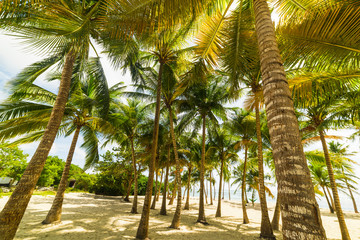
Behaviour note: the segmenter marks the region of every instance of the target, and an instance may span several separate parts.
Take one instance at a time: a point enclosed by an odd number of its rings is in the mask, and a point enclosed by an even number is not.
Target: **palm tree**
[[[83,59],[87,58],[88,52],[90,45],[90,35],[96,37],[96,28],[95,19],[103,13],[104,8],[100,7],[103,1],[91,1],[82,3],[77,1],[57,2],[35,2],[19,1],[14,4],[10,1],[3,2],[5,7],[0,10],[2,12],[12,8],[14,14],[9,16],[1,14],[1,18],[14,17],[22,18],[26,21],[14,21],[6,27],[11,30],[26,38],[31,47],[49,52],[53,55],[65,56],[65,60],[58,94],[46,129],[38,147],[15,190],[0,214],[0,233],[5,240],[12,239],[15,235],[16,231],[31,197],[34,188],[43,168],[47,157],[55,138],[61,122],[69,92],[74,63],[77,56]],[[28,12],[32,12],[30,16],[26,16]],[[23,5],[28,7],[16,8]]]
[[[218,76],[210,75],[208,78],[207,83],[192,85],[184,94],[186,99],[179,102],[179,109],[183,114],[183,118],[178,129],[182,129],[191,122],[195,129],[193,132],[196,133],[201,125],[202,131],[202,148],[201,153],[200,176],[200,188],[199,211],[197,222],[208,224],[205,217],[204,200],[204,188],[206,145],[206,119],[210,119],[216,126],[217,122],[216,116],[222,117],[224,121],[226,117],[226,111],[222,104],[227,100],[228,96],[225,85],[221,83],[222,75]]]
[[[345,182],[346,187],[348,190],[353,203],[354,211],[356,213],[358,213],[356,202],[351,189],[354,189],[354,185],[353,187],[349,182],[351,182],[355,184],[357,183],[354,179],[354,178],[358,178],[354,175],[354,170],[352,166],[351,167],[351,163],[357,163],[347,157],[353,155],[353,153],[348,153],[348,147],[350,146],[342,146],[344,145],[337,142],[331,141],[333,142],[329,142],[329,150],[331,154],[332,152],[332,158],[335,164],[336,169],[339,169],[344,178],[340,178]]]
[[[216,213],[215,217],[221,217],[221,197],[222,185],[224,166],[225,163],[231,161],[235,161],[237,158],[237,152],[235,149],[236,140],[230,135],[228,130],[223,127],[223,128],[215,129],[211,131],[209,131],[209,140],[211,144],[212,148],[216,149],[217,152],[216,159],[217,162],[220,158],[220,175],[218,200],[218,204]]]
[[[254,144],[253,138],[254,139],[256,132],[256,123],[254,118],[249,111],[242,110],[235,114],[229,123],[229,127],[233,133],[241,138],[241,141],[238,142],[237,147],[243,147],[245,151],[244,162],[244,166],[243,173],[246,173],[247,171],[248,149]],[[246,210],[246,205],[245,194],[246,188],[245,184],[246,174],[243,174],[242,187],[242,199],[243,221],[244,225],[250,222],[249,221]]]
[[[110,110],[108,121],[114,128],[107,133],[112,141],[116,142],[121,145],[122,143],[126,143],[131,152],[131,156],[133,168],[134,178],[134,198],[131,213],[137,214],[138,180],[137,163],[135,156],[135,145],[139,140],[142,126],[147,123],[148,117],[148,112],[146,106],[138,100],[134,100],[128,99],[126,104],[120,103],[114,104]]]
[[[87,154],[85,167],[88,167],[98,160],[98,140],[96,135],[94,122],[101,122],[106,118],[109,107],[110,94],[118,93],[120,89],[117,84],[113,88],[109,89],[103,72],[99,58],[92,58],[87,61],[83,73],[85,74],[74,73],[69,100],[65,108],[65,113],[58,134],[63,133],[67,136],[74,134],[70,149],[67,158],[65,166],[53,204],[43,224],[47,224],[60,221],[63,200],[68,181],[69,172],[76,144],[80,133],[83,134],[86,141],[82,146],[86,149]],[[14,142],[14,144],[29,143],[40,139],[44,133],[54,102],[56,98],[56,94],[48,91],[35,84],[31,85],[27,84],[25,89],[17,89],[10,97],[8,102],[2,104],[0,114],[2,119],[7,119],[7,121],[2,122],[0,134],[1,138],[11,138],[22,135],[22,137]],[[50,79],[58,79],[59,74],[54,74]],[[78,63],[74,69],[79,69]]]

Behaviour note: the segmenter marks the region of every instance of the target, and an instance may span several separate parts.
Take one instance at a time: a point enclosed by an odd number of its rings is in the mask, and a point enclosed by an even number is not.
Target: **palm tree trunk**
[[[180,162],[178,156],[176,138],[174,130],[172,110],[171,105],[168,106],[170,125],[170,130],[172,141],[175,158],[176,166],[176,177],[178,188],[178,195],[177,204],[173,219],[170,228],[179,229],[180,225],[181,211],[181,193],[182,195],[181,188],[181,181]]]
[[[336,211],[336,209],[334,209],[334,205],[335,206],[333,198],[329,189],[326,185],[325,188],[326,189],[331,202],[331,206],[332,206],[334,211]]]
[[[58,94],[53,108],[51,113],[50,118],[40,143],[28,165],[20,181],[0,214],[0,235],[3,240],[9,240],[13,239],[32,195],[34,189],[44,167],[46,160],[55,138],[62,119],[69,93],[73,68],[76,56],[71,50],[66,56],[66,58],[63,70]]]
[[[229,196],[229,200],[231,200],[231,190],[230,192],[231,188],[230,183],[230,178],[228,182]]]
[[[265,191],[264,178],[263,155],[262,147],[261,128],[260,121],[259,102],[257,97],[255,97],[255,101],[256,123],[257,144],[258,150],[258,160],[259,182],[259,195],[261,210],[261,226],[260,237],[261,237],[269,239],[275,239],[269,217],[266,198]]]
[[[345,177],[345,182],[347,187],[349,191],[349,193],[353,203],[354,211],[355,213],[359,213],[357,209],[357,207],[355,199],[352,192],[349,184],[346,178]]]
[[[188,171],[188,175],[187,190],[187,197],[186,202],[184,208],[184,210],[189,210],[189,198],[190,192],[191,174],[192,168],[193,167],[189,166]]]
[[[279,231],[279,227],[280,213],[280,200],[278,196],[277,199],[276,204],[273,217],[271,224],[273,230]]]
[[[131,179],[129,179],[128,184],[127,193],[125,199],[124,197],[124,201],[129,202],[130,202],[129,198],[130,194],[133,181],[133,177],[132,179],[131,176],[130,177]]]
[[[333,170],[331,162],[329,153],[324,135],[324,134],[323,130],[319,130],[320,137],[323,149],[327,167],[328,171],[329,178],[333,195],[336,212],[341,232],[342,238],[342,240],[349,240],[351,239],[347,228],[343,213],[341,206],[339,197],[336,184]]]
[[[208,203],[208,193],[207,195],[208,190],[208,181],[206,181],[207,184],[205,184],[205,201],[207,205]]]
[[[225,175],[223,180],[224,180],[223,186],[222,199],[224,199],[224,197],[225,193],[224,195],[225,189],[225,185],[226,181],[225,180]]]
[[[58,188],[55,198],[51,207],[51,208],[42,224],[50,224],[56,222],[60,222],[61,220],[62,206],[64,198],[65,191],[67,187],[70,168],[73,156],[79,135],[81,126],[78,126],[74,134],[73,138],[67,158],[65,165],[60,182]]]
[[[213,188],[214,196],[214,200],[216,200],[216,192],[215,183],[217,182],[214,182]]]
[[[148,180],[144,202],[143,209],[136,236],[136,238],[141,239],[148,239],[148,230],[150,210],[150,205],[152,194],[154,175],[155,163],[157,152],[158,145],[159,127],[160,114],[161,94],[161,87],[162,79],[163,63],[161,60],[160,64],[157,85],[157,91],[156,106],[154,126],[152,142],[151,159],[149,165],[149,173]]]
[[[159,197],[161,188],[161,186],[163,179],[163,169],[161,169],[161,172],[160,185],[158,189],[156,200],[157,201],[159,201]]]
[[[206,221],[205,215],[204,202],[204,186],[205,160],[205,148],[206,128],[206,117],[204,114],[202,117],[203,122],[202,125],[202,147],[201,158],[200,177],[200,189],[199,206],[199,210],[197,222],[203,223],[204,224],[208,224]]]
[[[130,138],[131,148],[131,154],[133,167],[134,175],[134,197],[132,206],[131,213],[135,214],[139,213],[137,211],[138,187],[138,178],[136,162],[135,155],[135,151],[134,147],[133,138]]]
[[[212,169],[210,172],[210,205],[213,205],[212,192]]]
[[[158,187],[158,179],[157,168],[155,171],[156,176],[156,180],[154,181],[156,181],[154,195],[151,207],[151,209],[155,209],[156,207],[156,199]]]
[[[168,177],[169,173],[170,157],[171,154],[170,149],[170,145],[168,148],[168,158],[166,166],[166,170],[164,184],[164,189],[163,193],[162,204],[160,212],[160,215],[167,215],[166,204],[166,199],[168,188]]]
[[[177,181],[176,176],[174,182],[174,187],[171,193],[171,197],[168,205],[172,205],[174,201],[176,193],[177,185]]]
[[[262,76],[263,82],[263,92],[266,109],[267,118],[276,170],[276,175],[278,182],[283,224],[283,239],[326,239],[325,231],[322,225],[319,207],[315,199],[315,195],[310,173],[306,161],[301,141],[298,124],[294,109],[290,91],[285,72],[276,40],[274,27],[266,0],[253,0],[254,5],[256,32],[258,42]]]
[[[325,189],[323,185],[322,188],[324,192],[325,197],[327,201],[329,207],[330,213],[334,213],[334,211],[333,207],[330,202]]]
[[[216,213],[215,217],[221,217],[221,194],[222,188],[223,172],[224,161],[223,158],[223,153],[221,153],[221,159],[220,176],[219,189],[218,200],[218,204]]]
[[[245,198],[246,186],[246,180],[247,162],[247,157],[248,147],[246,143],[245,150],[245,155],[244,166],[242,180],[242,201],[243,219],[243,224],[248,224],[249,222],[248,215],[247,217],[246,204]]]

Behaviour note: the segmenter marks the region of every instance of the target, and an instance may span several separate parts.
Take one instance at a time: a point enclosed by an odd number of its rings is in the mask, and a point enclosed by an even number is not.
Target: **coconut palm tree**
[[[358,179],[354,174],[354,170],[352,165],[350,164],[355,164],[356,162],[347,157],[353,155],[353,153],[349,153],[348,150],[349,146],[344,146],[344,145],[337,142],[331,141],[333,142],[329,142],[329,150],[331,154],[332,152],[332,158],[334,162],[335,168],[341,173],[343,177],[341,178],[345,183],[346,187],[349,192],[349,194],[353,203],[354,211],[356,213],[358,213],[356,202],[353,193],[352,189],[357,189],[351,184],[357,184],[356,180],[354,179]]]
[[[180,101],[179,102],[179,110],[183,113],[182,121],[179,125],[179,129],[182,129],[190,123],[195,127],[193,131],[195,134],[201,125],[202,131],[202,148],[201,153],[200,176],[200,188],[199,211],[197,222],[207,224],[204,207],[204,180],[205,176],[206,138],[206,120],[208,119],[216,125],[217,124],[217,120],[216,116],[223,118],[224,121],[226,117],[226,109],[222,104],[228,99],[228,93],[225,85],[221,83],[222,76],[209,75],[206,83],[193,85],[184,93],[185,99]]]
[[[112,126],[111,130],[105,129],[104,130],[110,139],[111,142],[117,142],[120,146],[123,142],[128,146],[131,152],[131,157],[133,166],[134,180],[134,198],[131,213],[137,214],[138,179],[137,164],[135,149],[135,144],[140,141],[141,130],[148,121],[149,117],[149,113],[145,105],[140,102],[142,101],[136,100],[128,99],[126,104],[120,102],[112,106],[108,117],[108,121]]]
[[[10,21],[6,27],[10,30],[25,38],[31,47],[42,50],[53,55],[65,56],[65,58],[59,90],[48,125],[38,147],[14,192],[0,214],[0,231],[2,238],[7,240],[13,238],[24,213],[41,172],[60,125],[68,96],[73,68],[76,58],[87,59],[90,43],[90,35],[97,39],[96,29],[97,27],[96,20],[98,16],[105,12],[102,6],[103,1],[89,1],[84,3],[77,1],[58,2],[38,1],[29,3],[26,1],[19,1],[14,4],[10,1],[3,2],[5,7],[0,10],[3,13],[3,11],[11,12],[10,16],[5,14],[0,14],[2,18],[15,18],[25,20],[23,21]],[[32,12],[29,17],[27,13]]]
[[[79,134],[82,133],[86,140],[82,147],[86,148],[87,154],[85,167],[89,167],[98,160],[98,141],[95,130],[96,128],[95,122],[103,122],[107,116],[110,100],[110,94],[114,95],[119,93],[121,83],[110,89],[108,88],[106,79],[99,58],[92,58],[87,61],[81,74],[78,72],[74,72],[72,80],[72,85],[68,102],[65,108],[65,113],[60,128],[59,134],[63,133],[67,136],[74,134],[69,152],[54,202],[43,224],[47,224],[60,221],[63,200],[68,181],[69,171]],[[0,113],[1,119],[6,120],[1,123],[0,137],[4,139],[19,136],[23,137],[14,142],[14,144],[28,143],[39,140],[43,135],[53,107],[56,98],[55,94],[35,84],[26,84],[26,87],[18,88],[10,97],[7,103],[2,104]],[[59,74],[54,74],[49,78],[52,80],[61,78]],[[79,70],[79,62],[77,62],[74,69]]]
[[[238,142],[237,146],[238,148],[242,147],[245,151],[244,162],[244,166],[243,173],[247,173],[247,168],[248,152],[249,148],[255,144],[254,140],[253,140],[256,134],[256,122],[254,118],[249,111],[243,110],[238,111],[234,115],[228,123],[230,128],[234,135],[238,136],[241,140]],[[245,193],[246,189],[245,186],[245,182],[246,174],[243,174],[242,187],[242,199],[243,221],[244,225],[250,222],[249,221],[246,210],[246,206]]]
[[[220,176],[219,174],[220,180],[219,185],[218,202],[217,209],[215,217],[221,217],[221,196],[223,176],[224,166],[225,162],[233,161],[237,160],[237,150],[235,150],[235,146],[237,142],[235,138],[231,135],[228,130],[223,127],[218,129],[214,128],[214,129],[209,131],[209,140],[212,148],[216,149],[217,154],[215,156],[218,162],[220,158]]]

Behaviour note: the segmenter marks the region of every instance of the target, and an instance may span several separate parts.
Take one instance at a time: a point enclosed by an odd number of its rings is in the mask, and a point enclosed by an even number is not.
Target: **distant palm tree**
[[[183,116],[179,128],[182,129],[186,126],[191,123],[194,128],[193,133],[196,134],[198,129],[202,127],[202,143],[200,171],[200,187],[199,212],[197,222],[208,224],[205,217],[204,200],[204,181],[205,175],[206,133],[206,120],[208,119],[216,125],[217,123],[217,116],[222,118],[224,121],[226,118],[226,109],[222,104],[226,102],[229,96],[225,85],[221,82],[222,76],[209,75],[208,78],[207,83],[192,85],[185,93],[184,91],[185,100],[179,101],[179,109]]]
[[[251,115],[251,112],[242,110],[236,113],[231,119],[228,123],[229,127],[233,134],[237,136],[241,139],[236,146],[239,148],[244,148],[245,152],[244,163],[243,168],[244,166],[243,172],[246,173],[247,171],[247,167],[248,153],[249,147],[254,146],[255,142],[253,141],[256,136],[256,122],[254,116]],[[243,220],[244,225],[250,222],[249,221],[246,210],[246,201],[245,197],[246,187],[246,174],[243,174],[242,187],[242,200]]]

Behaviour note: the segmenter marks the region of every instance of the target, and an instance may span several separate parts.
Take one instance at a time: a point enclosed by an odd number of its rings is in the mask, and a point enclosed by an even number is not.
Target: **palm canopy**
[[[95,130],[98,122],[103,122],[107,115],[110,103],[110,94],[119,94],[122,88],[121,84],[118,84],[109,89],[106,80],[99,58],[91,58],[87,63],[82,73],[77,72],[79,65],[75,65],[70,96],[67,104],[58,135],[63,135],[68,136],[74,132],[76,128],[81,127],[81,132],[86,140],[82,146],[87,152],[85,167],[88,167],[98,160],[98,139]],[[12,144],[19,144],[37,141],[42,137],[48,121],[57,95],[35,84],[28,83],[20,87],[9,97],[8,101],[1,105],[0,114],[2,121],[0,134],[2,139],[21,137]],[[48,77],[51,80],[58,80],[59,74],[55,73]]]

